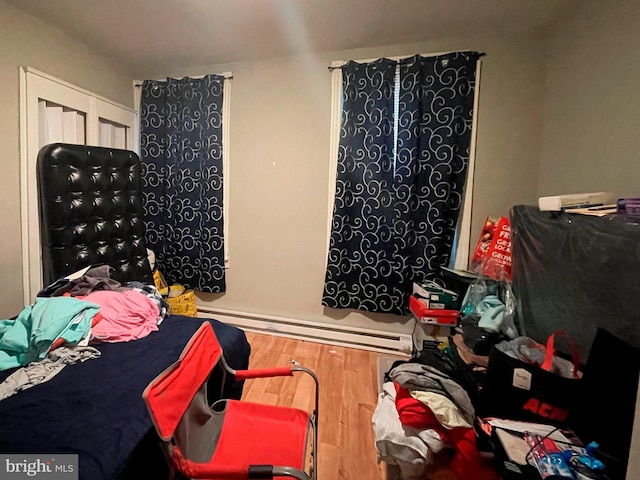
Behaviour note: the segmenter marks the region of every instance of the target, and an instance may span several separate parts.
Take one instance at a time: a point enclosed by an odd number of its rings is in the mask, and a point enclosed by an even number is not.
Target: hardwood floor
[[[377,376],[376,361],[379,354],[374,352],[340,347],[247,332],[247,336],[252,348],[249,368],[261,368],[287,365],[292,359],[314,370],[320,381],[318,479],[323,480],[382,480],[386,478],[386,468],[384,464],[378,465],[371,420],[377,401]],[[293,377],[247,380],[242,399],[276,405],[284,405],[309,410],[313,404],[313,381],[304,374],[297,374]],[[455,479],[447,470],[437,469],[431,478],[440,480]]]

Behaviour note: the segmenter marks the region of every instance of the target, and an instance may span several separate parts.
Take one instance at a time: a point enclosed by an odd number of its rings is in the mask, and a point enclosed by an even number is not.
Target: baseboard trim
[[[412,348],[412,335],[336,325],[265,315],[231,311],[198,306],[198,316],[215,319],[238,327],[248,331],[304,340],[318,343],[362,349],[383,353],[410,355]]]

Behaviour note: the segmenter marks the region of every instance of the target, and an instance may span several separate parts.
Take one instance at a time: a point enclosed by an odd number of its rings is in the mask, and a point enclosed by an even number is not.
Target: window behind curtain
[[[464,185],[469,163],[472,128],[477,52],[456,52],[432,57],[416,56],[400,60],[381,59],[368,63],[349,62],[342,67],[342,103],[335,194],[327,268],[322,304],[331,307],[403,314],[407,312],[407,301],[412,281],[439,280],[441,266],[448,266],[464,195]]]
[[[225,292],[225,261],[223,161],[223,97],[225,78],[220,75],[206,75],[200,78],[169,79],[165,81],[147,80],[143,82],[141,94],[141,156],[143,168],[143,184],[148,246],[155,252],[158,265],[168,282],[181,284],[203,292]]]

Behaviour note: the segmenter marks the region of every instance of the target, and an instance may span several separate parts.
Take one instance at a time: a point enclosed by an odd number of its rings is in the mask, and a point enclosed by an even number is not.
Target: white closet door
[[[37,292],[42,289],[42,272],[36,172],[37,155],[42,146],[56,142],[104,146],[113,148],[132,149],[134,136],[137,132],[137,113],[133,110],[29,67],[22,67],[20,72],[21,104],[20,130],[21,134],[21,206],[24,304],[28,305],[34,303]]]
[[[64,107],[43,99],[38,99],[39,141],[39,148],[47,144],[59,142],[78,144],[86,144],[86,139],[85,135],[86,129],[86,113],[74,110],[68,107]]]
[[[133,150],[133,136],[137,122],[137,112],[124,109],[112,103],[97,99],[96,102],[96,110],[97,130],[99,133],[98,145],[114,148],[126,149]]]

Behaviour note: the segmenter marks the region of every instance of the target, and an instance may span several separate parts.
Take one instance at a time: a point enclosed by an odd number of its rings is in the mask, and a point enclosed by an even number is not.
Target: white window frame
[[[224,247],[224,260],[226,269],[230,268],[229,230],[230,178],[230,111],[230,106],[232,82],[233,77],[232,72],[229,71],[218,74],[224,77],[224,89],[222,111],[222,127],[223,181],[223,225]],[[134,104],[137,112],[140,111],[142,80],[133,80],[133,86]],[[139,133],[135,141],[135,151],[140,154]],[[186,75],[190,78],[202,78],[206,75]],[[155,79],[158,81],[166,81],[166,79]],[[138,132],[141,130],[138,122]],[[140,114],[138,117],[140,121]]]
[[[20,68],[20,169],[21,209],[23,297],[25,306],[34,303],[37,294],[42,288],[42,256],[41,251],[36,168],[38,152],[40,148],[39,127],[39,101],[44,100],[85,113],[85,145],[100,145],[99,131],[101,119],[126,127],[125,141],[128,148],[132,148],[134,138],[138,136],[137,111],[37,70],[29,66]]]
[[[477,125],[481,69],[482,62],[479,58],[477,62],[474,92],[474,100],[472,124],[469,153],[469,161],[465,186],[463,204],[461,208],[461,216],[458,221],[458,228],[452,256],[456,258],[452,268],[458,270],[468,270],[470,248],[471,244],[471,230],[475,166],[475,160],[477,137]],[[331,105],[331,114],[329,160],[329,169],[327,233],[327,253],[329,250],[336,186],[337,163],[340,135],[342,104],[342,67],[348,62],[343,60],[332,61],[331,68],[331,86],[332,90]],[[420,54],[424,57],[438,56],[454,52],[444,52],[442,53]],[[377,59],[355,60],[359,63],[368,63]],[[407,57],[386,57],[397,61]],[[324,262],[328,261],[327,255]]]

